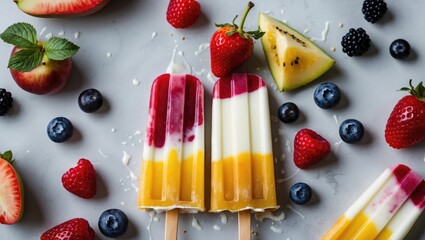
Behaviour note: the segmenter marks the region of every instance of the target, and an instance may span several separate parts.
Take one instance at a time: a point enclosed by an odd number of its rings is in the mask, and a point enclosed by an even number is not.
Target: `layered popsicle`
[[[212,150],[211,177],[211,212],[229,211],[236,212],[245,210],[258,211],[277,208],[271,135],[269,106],[267,88],[262,78],[252,74],[233,74],[232,76],[219,79],[216,83],[213,90],[212,137],[211,146]]]
[[[163,74],[154,80],[151,90],[146,138],[144,145],[142,169],[138,205],[138,209],[151,209],[161,211],[166,211],[174,209],[179,209],[188,212],[205,211],[204,198],[204,94],[202,83],[195,77],[187,74]]]
[[[349,240],[353,239],[362,240],[366,240],[403,239],[410,229],[425,207],[425,181],[415,172],[405,165],[398,165],[385,170],[383,174],[375,180],[375,181],[344,214],[326,234],[322,239],[325,240]]]

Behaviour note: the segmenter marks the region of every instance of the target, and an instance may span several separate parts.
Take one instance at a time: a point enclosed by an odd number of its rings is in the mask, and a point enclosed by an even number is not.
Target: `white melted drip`
[[[149,240],[152,240],[152,236],[151,227],[153,220],[156,214],[156,212],[155,211],[151,211],[149,212],[150,218],[150,220],[148,225],[147,228],[149,235]]]
[[[58,34],[58,36],[64,36],[65,35],[65,31],[63,30],[61,30]]]
[[[198,49],[199,50],[195,51],[195,55],[198,56],[203,52],[205,51],[210,47],[210,43],[203,43],[198,46]]]
[[[323,31],[322,30],[321,38],[317,38],[313,37],[309,39],[312,41],[326,41],[327,35],[329,31],[329,27],[331,22],[330,21],[326,21],[325,23],[325,27]]]
[[[216,225],[215,226],[214,224],[213,229],[217,231],[221,231],[222,229],[220,226]]]
[[[278,228],[274,226],[271,226],[270,229],[275,233],[281,234],[283,231],[281,228]]]
[[[195,217],[196,216],[193,216],[192,223],[192,227],[193,227],[199,231],[202,231],[202,227],[200,225],[198,221]]]
[[[228,220],[227,215],[223,212],[220,213],[221,221],[223,224],[227,224]]]
[[[152,32],[151,39],[153,39],[157,36],[157,32]]]
[[[333,117],[337,125],[338,123],[339,125],[339,119],[337,115],[334,115]]]
[[[79,39],[80,35],[80,31],[79,33],[78,31],[74,33],[74,37],[75,39]]]
[[[212,73],[210,71],[207,75],[207,79],[212,83],[215,83],[215,79]]]
[[[125,151],[123,151],[123,153],[122,162],[124,166],[128,166],[130,161],[132,157],[132,156]]]
[[[104,154],[102,150],[100,149],[98,149],[99,154],[103,156],[101,157],[108,158],[108,156]]]
[[[137,175],[131,170],[128,166],[132,157],[130,154],[125,151],[123,151],[122,163],[128,170],[130,175],[129,176],[132,180],[133,181],[137,181],[138,179]],[[138,187],[133,183],[132,185],[133,189],[135,189],[137,193],[139,191]]]
[[[140,81],[135,78],[132,79],[132,84],[135,86],[139,86],[140,85]]]
[[[41,37],[43,35],[47,28],[45,25],[41,30],[39,34]]]
[[[287,207],[287,208],[291,210],[298,215],[303,219],[307,218],[302,214],[296,210],[290,205],[289,204],[285,206]]]
[[[190,66],[184,57],[184,53],[181,51],[178,52],[179,56],[181,56],[183,60],[183,64],[181,63],[177,63],[175,62],[176,52],[176,48],[174,48],[171,61],[170,62],[167,68],[166,72],[170,74],[175,73],[187,73],[191,74],[192,70]]]
[[[273,221],[282,222],[286,217],[284,212],[282,211],[279,215],[275,215],[270,211],[267,211],[263,212],[255,213],[255,219],[260,222],[262,222],[266,219],[271,219]]]
[[[289,177],[282,179],[277,179],[277,183],[279,183],[279,184],[287,181],[293,178],[299,173],[300,169],[297,169],[297,170],[294,174]]]

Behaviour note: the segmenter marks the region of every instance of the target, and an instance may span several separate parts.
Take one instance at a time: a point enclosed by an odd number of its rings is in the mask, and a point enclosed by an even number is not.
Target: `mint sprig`
[[[12,151],[8,150],[10,151],[7,151],[2,154],[0,152],[0,157],[9,162],[12,164],[13,163],[13,159],[12,161],[13,156]]]
[[[79,49],[79,47],[71,42],[65,39],[56,37],[51,37],[46,43],[44,47],[44,49],[48,58],[54,60],[64,60],[76,54],[76,53]]]
[[[17,71],[24,72],[28,72],[39,66],[43,61],[43,56],[48,57],[44,61],[50,60],[59,61],[67,59],[75,55],[79,49],[79,47],[66,39],[55,37],[50,38],[47,42],[37,41],[37,33],[34,27],[30,24],[21,22],[9,26],[4,32],[0,34],[0,38],[5,42],[11,44],[20,49],[9,59],[8,67]]]

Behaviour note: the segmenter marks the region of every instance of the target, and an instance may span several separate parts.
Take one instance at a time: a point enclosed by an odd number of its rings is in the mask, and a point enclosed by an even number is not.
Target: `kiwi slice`
[[[305,85],[318,78],[332,67],[335,62],[329,55],[307,38],[295,30],[284,23],[263,13],[260,13],[259,20],[260,29],[266,33],[261,39],[263,48],[270,70],[277,85],[280,91],[289,91]]]

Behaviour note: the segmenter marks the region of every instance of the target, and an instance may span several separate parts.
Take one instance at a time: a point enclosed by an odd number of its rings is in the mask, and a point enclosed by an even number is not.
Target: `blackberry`
[[[2,116],[4,115],[11,109],[13,101],[12,94],[9,92],[5,90],[7,89],[0,88],[0,116]]]
[[[344,36],[343,37],[341,43],[342,47],[342,51],[351,57],[354,56],[360,56],[367,52],[371,45],[371,41],[368,35],[364,29],[359,27],[356,31],[356,29],[350,28],[348,33]]]
[[[387,11],[387,7],[386,3],[382,0],[365,0],[363,4],[362,11],[364,15],[365,20],[369,22],[374,23],[381,19],[386,12]]]

